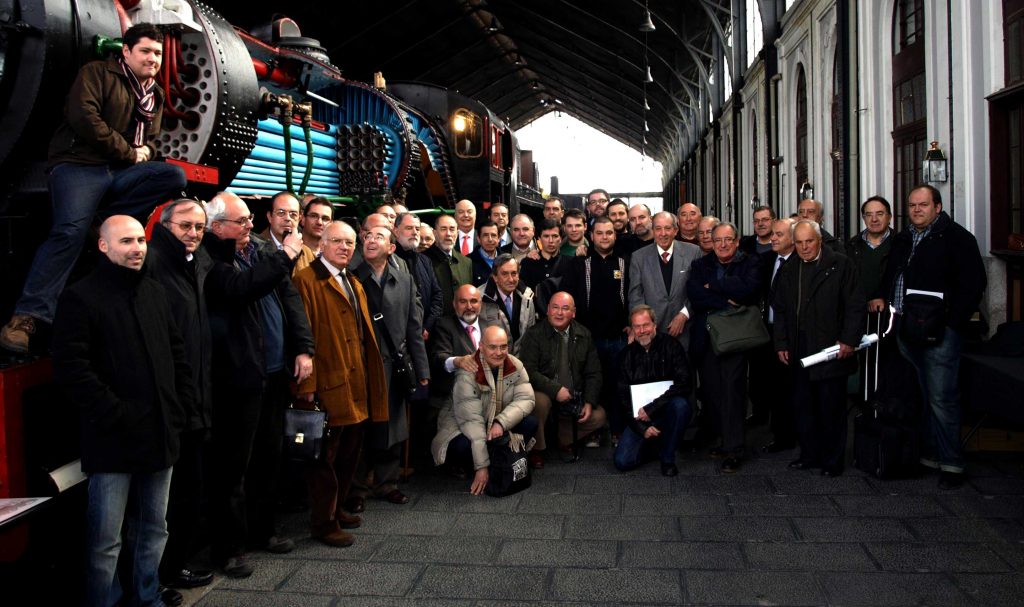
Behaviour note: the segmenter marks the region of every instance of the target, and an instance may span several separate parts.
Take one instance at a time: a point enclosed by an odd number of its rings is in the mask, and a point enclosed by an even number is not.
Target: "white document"
[[[933,297],[935,297],[941,300],[944,299],[944,294],[941,292],[927,291],[923,290],[911,289],[907,289],[906,295],[913,295],[915,294]]]
[[[673,381],[661,381],[634,385],[630,386],[633,412],[633,416],[637,417],[641,408],[649,404],[662,395],[672,386]]]
[[[801,367],[806,368],[824,362],[832,360],[837,357],[839,350],[839,345],[833,345],[815,354],[800,359]],[[878,342],[879,338],[877,334],[863,335],[860,344],[854,349],[857,351],[864,349]]]

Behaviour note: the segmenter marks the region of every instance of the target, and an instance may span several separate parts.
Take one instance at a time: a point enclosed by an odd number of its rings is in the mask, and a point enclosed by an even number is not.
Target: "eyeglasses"
[[[375,234],[369,233],[364,236],[364,241],[372,241],[380,243],[384,243],[389,240],[387,236],[380,234]]]
[[[607,203],[609,199],[605,198],[598,198],[600,199],[595,199],[589,200],[588,204],[601,203]]]
[[[713,241],[714,244],[732,244],[737,239],[733,237],[722,237],[720,238],[714,238]]]
[[[325,215],[321,215],[314,213],[310,213],[305,216],[311,221],[320,222],[326,224],[331,223],[334,219],[330,216]]]
[[[355,247],[355,242],[350,239],[346,239],[335,237],[326,239],[328,244],[331,246],[336,246],[342,244],[346,245],[348,247]]]
[[[242,227],[246,226],[248,224],[252,224],[254,218],[254,214],[250,214],[237,219],[226,219],[226,218],[218,220],[219,221],[229,222],[234,223]]]
[[[194,229],[197,234],[202,234],[205,230],[206,226],[202,223],[182,222],[178,222],[168,221],[168,223],[175,225],[184,232],[187,233]]]
[[[287,217],[293,220],[297,220],[300,214],[298,211],[289,211],[285,209],[278,209],[273,212],[274,216],[281,218]]]

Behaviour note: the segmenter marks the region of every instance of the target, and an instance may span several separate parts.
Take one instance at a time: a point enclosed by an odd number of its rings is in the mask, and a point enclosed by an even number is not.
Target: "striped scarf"
[[[118,61],[136,101],[133,111],[134,133],[132,141],[132,147],[140,147],[146,144],[146,133],[155,116],[156,104],[156,97],[155,93],[156,85],[155,79],[151,79],[147,85],[143,85],[125,62],[123,57],[118,56]]]

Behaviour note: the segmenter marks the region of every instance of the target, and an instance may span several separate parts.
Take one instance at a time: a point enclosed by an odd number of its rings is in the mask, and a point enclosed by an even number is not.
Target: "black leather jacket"
[[[620,403],[624,410],[624,416],[633,430],[642,436],[651,423],[641,421],[635,418],[632,411],[631,386],[646,383],[671,380],[673,384],[670,389],[645,407],[648,416],[653,417],[671,399],[677,397],[689,398],[692,388],[687,355],[679,341],[665,333],[658,333],[653,338],[649,348],[645,348],[635,341],[621,351],[618,360],[619,375],[618,380],[618,390]]]

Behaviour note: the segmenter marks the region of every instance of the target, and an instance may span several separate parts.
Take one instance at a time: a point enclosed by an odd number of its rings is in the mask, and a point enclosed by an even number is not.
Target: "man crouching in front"
[[[531,442],[537,431],[537,419],[531,415],[535,404],[534,392],[522,363],[508,352],[508,335],[500,327],[492,326],[485,329],[478,349],[474,356],[478,362],[478,370],[472,372],[459,368],[456,375],[452,401],[439,412],[437,434],[432,442],[432,451],[436,465],[440,466],[446,463],[454,468],[475,470],[470,492],[474,495],[482,495],[489,479],[488,467],[490,463],[487,442],[500,438],[507,432],[521,435],[526,446]]]

